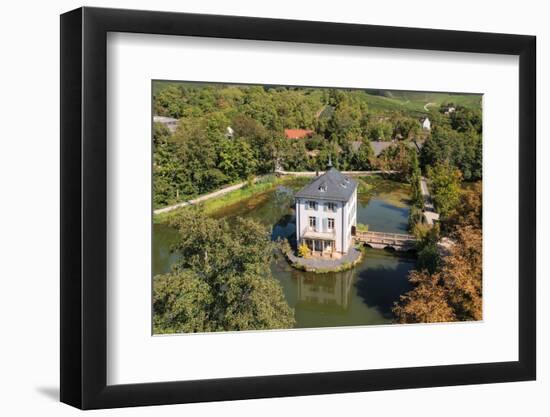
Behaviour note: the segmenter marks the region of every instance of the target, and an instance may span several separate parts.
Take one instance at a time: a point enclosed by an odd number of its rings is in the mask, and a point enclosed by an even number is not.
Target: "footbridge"
[[[363,243],[377,249],[383,249],[388,247],[398,251],[407,251],[415,248],[416,239],[413,235],[405,234],[390,233],[371,231],[363,232],[357,231],[355,235],[355,241]]]

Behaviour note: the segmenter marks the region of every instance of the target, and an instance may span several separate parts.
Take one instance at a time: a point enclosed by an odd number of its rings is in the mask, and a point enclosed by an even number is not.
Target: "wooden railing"
[[[398,247],[411,246],[415,245],[416,239],[413,235],[406,234],[390,233],[383,232],[369,231],[365,232],[357,231],[355,237],[356,240],[366,243],[371,244],[384,245]]]

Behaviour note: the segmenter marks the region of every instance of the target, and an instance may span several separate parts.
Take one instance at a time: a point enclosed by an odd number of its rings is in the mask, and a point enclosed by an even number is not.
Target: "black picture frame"
[[[61,15],[61,310],[61,401],[82,409],[105,408],[351,392],[534,380],[536,376],[536,116],[536,38],[531,36],[272,19],[83,7]],[[107,386],[107,272],[107,180],[106,42],[108,32],[120,32],[328,44],[514,55],[519,56],[519,294],[519,361],[507,362],[264,376]]]

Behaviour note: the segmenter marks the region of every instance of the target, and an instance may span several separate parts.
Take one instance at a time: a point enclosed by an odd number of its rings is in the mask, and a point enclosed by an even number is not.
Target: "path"
[[[154,210],[154,215],[158,214],[165,213],[184,207],[197,204],[213,198],[221,196],[228,193],[242,188],[248,184],[248,180],[240,183],[225,187],[221,189],[208,194],[203,195],[194,199],[174,204],[169,206]],[[313,171],[293,172],[280,170],[276,170],[274,174],[281,175],[289,175],[306,177],[311,176],[311,177],[323,174],[321,171],[317,172]],[[385,174],[394,174],[399,172],[397,171],[380,171],[342,171],[343,174],[353,176]],[[261,177],[255,177],[252,182],[257,182]]]
[[[158,214],[165,213],[184,207],[191,205],[194,205],[212,198],[218,197],[228,193],[242,188],[248,184],[248,181],[245,181],[234,185],[228,186],[214,192],[200,196],[195,199],[190,200],[182,202],[169,206],[160,209],[154,210],[154,214]],[[253,178],[253,182],[255,182],[261,177]]]
[[[428,107],[431,105],[435,105],[437,103],[428,102],[430,103],[426,103],[424,106],[424,110],[427,112],[429,111]]]
[[[423,214],[426,220],[427,224],[433,225],[435,221],[439,220],[439,214],[435,210],[428,187],[426,178],[421,176],[420,183],[421,191],[423,199],[424,206],[423,210]]]

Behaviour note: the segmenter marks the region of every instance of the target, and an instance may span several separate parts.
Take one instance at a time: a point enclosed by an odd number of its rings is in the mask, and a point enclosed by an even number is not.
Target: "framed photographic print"
[[[61,401],[85,409],[531,380],[536,376],[535,257],[535,38],[530,36],[128,10],[82,8],[61,15]]]

